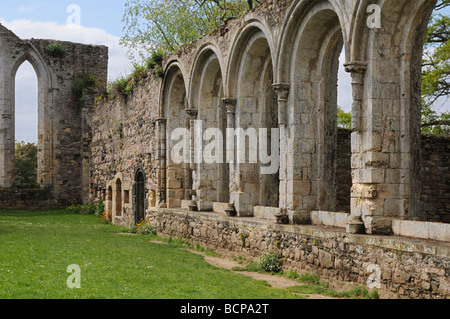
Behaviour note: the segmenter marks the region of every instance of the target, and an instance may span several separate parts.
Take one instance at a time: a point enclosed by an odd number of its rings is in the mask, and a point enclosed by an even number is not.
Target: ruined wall
[[[74,80],[82,74],[89,74],[98,80],[98,87],[106,87],[108,60],[108,48],[104,46],[87,45],[61,41],[32,39],[28,40],[20,39],[0,24],[0,80],[2,84],[0,88],[0,188],[10,188],[14,186],[14,167],[15,103],[14,98],[15,76],[18,68],[27,60],[34,67],[38,80],[38,182],[40,186],[50,190],[52,195],[52,208],[66,205],[68,201],[75,198],[81,200],[82,196],[82,187],[85,183],[86,177],[83,173],[83,165],[88,164],[85,160],[89,155],[84,152],[86,148],[83,139],[89,136],[91,129],[88,118],[92,115],[92,104],[80,103],[80,97],[75,94],[73,87]],[[98,90],[85,91],[83,97],[84,101],[93,101],[95,96],[99,94]],[[58,43],[65,51],[61,54],[54,54],[48,48],[51,43]]]
[[[450,137],[440,136],[423,136],[421,154],[422,180],[421,185],[422,189],[421,196],[422,208],[427,217],[427,221],[436,222],[450,223]]]
[[[372,272],[368,268],[370,264],[380,266],[380,284],[379,293],[382,298],[392,298],[392,293],[401,298],[443,298],[450,298],[450,249],[447,243],[420,242],[393,237],[370,236],[346,234],[345,230],[327,229],[314,226],[299,226],[277,225],[269,221],[241,218],[230,218],[216,214],[179,212],[172,210],[151,210],[148,214],[148,218],[161,235],[182,238],[194,245],[198,243],[221,253],[255,258],[268,251],[281,254],[285,269],[293,268],[300,272],[307,273],[313,272],[320,275],[323,280],[338,280],[357,283],[365,287]]]
[[[114,185],[119,177],[124,186],[122,190],[122,199],[129,195],[127,202],[123,202],[124,213],[117,222],[128,226],[134,220],[133,209],[135,195],[133,191],[136,171],[140,168],[145,174],[146,197],[151,202],[152,191],[157,191],[158,179],[157,172],[158,162],[156,124],[158,114],[160,78],[155,77],[149,73],[147,78],[140,81],[129,96],[125,98],[119,94],[114,94],[97,102],[92,122],[93,134],[91,147],[92,151],[92,160],[90,174],[91,200],[102,198],[107,201],[108,195],[108,186]]]
[[[429,136],[422,136],[421,149],[420,148],[421,158],[420,166],[422,179],[421,184],[421,202],[422,212],[426,221],[433,222],[450,223],[450,137],[446,136]],[[350,191],[352,186],[351,177],[351,134],[350,130],[338,129],[337,176],[337,211],[350,212]]]

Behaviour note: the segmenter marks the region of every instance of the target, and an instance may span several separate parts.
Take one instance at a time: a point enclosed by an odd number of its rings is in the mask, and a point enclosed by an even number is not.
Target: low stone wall
[[[381,297],[394,293],[398,297],[415,298],[450,298],[450,244],[415,240],[397,237],[347,234],[344,230],[313,225],[300,226],[286,225],[278,225],[270,221],[253,218],[233,218],[213,213],[183,212],[175,210],[161,209],[153,209],[148,212],[147,217],[161,235],[186,238],[193,244],[199,243],[219,252],[256,258],[266,251],[277,251],[283,258],[285,268],[293,268],[300,272],[313,272],[320,275],[322,279],[346,281],[366,285],[370,275],[377,275],[376,269],[380,270]]]
[[[0,209],[12,209],[19,210],[24,209],[28,210],[51,209],[55,209],[64,207],[64,203],[58,203],[54,198],[50,189],[11,189],[0,189]]]

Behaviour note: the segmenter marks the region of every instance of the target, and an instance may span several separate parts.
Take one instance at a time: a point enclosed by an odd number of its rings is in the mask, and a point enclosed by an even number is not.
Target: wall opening
[[[117,179],[115,186],[115,217],[121,217],[122,215],[122,183],[120,179]]]
[[[166,167],[165,171],[166,185],[166,200],[167,208],[181,208],[181,200],[186,200],[191,199],[190,194],[192,190],[190,171],[190,167],[186,160],[186,155],[182,151],[178,151],[174,147],[179,145],[180,141],[186,136],[175,136],[176,129],[186,129],[189,120],[185,111],[187,105],[186,96],[186,90],[184,78],[180,70],[176,68],[166,85],[164,93],[165,97],[164,117],[167,119],[165,136],[166,146]],[[185,144],[183,150],[186,151],[190,148]],[[174,160],[176,156],[179,160]]]
[[[262,128],[267,130],[267,141],[267,155],[271,154],[272,129],[278,129],[278,108],[277,95],[271,86],[274,84],[273,67],[270,48],[268,43],[262,32],[257,32],[250,40],[241,61],[237,86],[237,96],[236,127],[245,130],[249,133],[253,130],[257,135],[258,139]],[[244,187],[240,191],[247,197],[251,206],[279,207],[279,170],[272,174],[262,173],[270,164],[262,164],[259,152],[262,145],[260,140],[256,141],[252,140],[249,134],[245,139],[245,162],[238,165],[239,183]]]
[[[14,174],[15,178],[14,185],[19,188],[35,188],[39,185],[38,170],[38,80],[35,70],[29,62],[25,60],[15,74],[15,99],[14,122],[15,156],[15,165]]]
[[[345,52],[345,48],[343,48],[339,58],[338,84],[338,90],[337,94],[338,98],[337,123],[338,128],[337,133],[337,146],[336,191],[336,211],[350,213],[351,191],[352,184],[351,165],[351,111],[353,100],[352,96],[351,75],[345,71],[344,65],[346,61]]]
[[[338,133],[337,124],[338,88],[339,59],[343,46],[343,36],[339,18],[330,5],[328,10],[325,6],[319,6],[311,10],[296,28],[295,42],[290,73],[291,91],[290,102],[293,108],[294,115],[292,120],[296,128],[296,136],[298,140],[294,141],[293,158],[294,173],[287,175],[293,191],[291,207],[295,209],[332,211],[336,211],[337,203],[337,175]]]
[[[145,178],[144,173],[140,170],[138,170],[136,174],[135,181],[135,223],[137,224],[141,222],[141,221],[145,219]]]
[[[211,50],[203,54],[206,56],[200,59],[201,67],[196,70],[194,88],[194,98],[192,107],[198,110],[198,114],[197,118],[202,124],[202,128],[205,132],[209,140],[203,140],[204,157],[202,163],[196,163],[194,175],[193,186],[197,196],[197,200],[201,201],[200,209],[212,209],[214,202],[229,202],[229,171],[225,156],[226,141],[225,136],[227,124],[226,121],[226,110],[222,107],[223,91],[223,82],[221,69],[219,61],[217,57]]]

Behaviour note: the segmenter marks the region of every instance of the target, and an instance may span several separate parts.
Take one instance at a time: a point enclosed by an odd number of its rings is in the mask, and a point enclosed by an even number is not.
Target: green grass
[[[15,211],[0,211],[0,298],[6,299],[148,299],[270,299],[301,298],[289,291],[272,288],[265,282],[259,281],[212,266],[205,262],[202,257],[176,247],[180,245],[160,245],[151,243],[149,236],[123,235],[124,228],[101,224],[95,216],[69,214],[65,211],[45,211],[37,212]],[[81,289],[69,289],[66,283],[68,276],[67,267],[73,264],[79,265],[81,269]]]

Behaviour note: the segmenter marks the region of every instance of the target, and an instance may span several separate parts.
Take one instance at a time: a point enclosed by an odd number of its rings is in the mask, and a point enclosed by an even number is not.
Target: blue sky
[[[0,23],[5,26],[23,39],[38,38],[71,41],[81,43],[105,45],[109,47],[109,76],[111,80],[130,73],[132,69],[132,64],[126,54],[126,49],[120,46],[119,41],[123,33],[122,17],[126,0],[114,0],[110,1],[102,0],[18,0],[14,1],[2,1],[0,13]],[[16,78],[16,141],[37,142],[37,82],[35,73],[30,64],[26,62],[19,68]],[[69,5],[76,4],[80,10],[80,27],[72,28],[67,26],[68,20],[72,15],[74,11],[68,11]]]
[[[70,4],[77,4],[81,9],[81,26],[88,27],[99,28],[105,30],[112,35],[121,36],[123,27],[121,22],[125,0],[112,0],[108,1],[102,0],[37,0],[17,0],[13,1],[2,1],[2,8],[0,12],[0,18],[9,21],[24,19],[33,21],[48,22],[55,22],[59,24],[65,24],[70,13],[65,12]]]
[[[109,76],[111,80],[130,73],[132,69],[132,64],[126,54],[126,49],[120,46],[119,41],[123,33],[122,17],[126,0],[20,0],[10,1],[2,0],[0,15],[0,23],[5,26],[23,39],[34,38],[52,39],[90,44],[101,44],[109,47]],[[28,63],[23,63],[16,76],[16,140],[30,142],[37,142],[37,91],[36,76],[33,69]],[[342,66],[345,62],[343,56],[341,56],[339,76],[339,91],[338,104],[343,107],[345,111],[350,111],[352,102],[351,81],[349,74],[345,73]],[[66,11],[72,3],[80,7],[80,28],[71,28],[66,25],[71,13]],[[448,101],[444,106],[440,105],[436,110],[441,111],[450,109]]]

